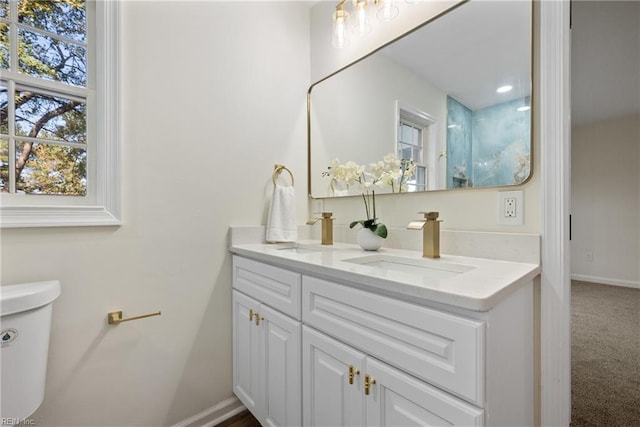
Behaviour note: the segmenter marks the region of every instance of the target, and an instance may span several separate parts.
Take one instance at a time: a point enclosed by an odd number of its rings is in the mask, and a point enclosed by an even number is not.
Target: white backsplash
[[[440,245],[440,252],[444,254],[490,259],[540,264],[540,235],[534,234],[464,231],[441,230]],[[400,228],[389,228],[389,235],[382,247],[409,250],[422,251],[422,232]],[[229,245],[234,245],[265,242],[265,226],[231,226],[229,230]],[[356,244],[356,238],[357,228],[350,229],[345,225],[335,225],[334,230],[334,241],[339,242]],[[298,235],[300,240],[320,240],[321,228],[319,224],[315,226],[302,225],[298,227]]]

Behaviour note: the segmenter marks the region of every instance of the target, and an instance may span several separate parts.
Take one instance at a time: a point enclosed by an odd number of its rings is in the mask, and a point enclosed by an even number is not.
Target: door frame
[[[544,426],[569,426],[571,418],[571,347],[569,234],[571,145],[571,96],[570,63],[571,57],[570,0],[539,0],[540,31],[539,44],[539,103],[538,114],[541,168],[541,254],[542,271],[540,282],[540,384],[541,388],[540,405],[540,423]]]

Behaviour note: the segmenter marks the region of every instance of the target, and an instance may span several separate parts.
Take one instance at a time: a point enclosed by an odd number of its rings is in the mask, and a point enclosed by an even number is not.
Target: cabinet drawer
[[[233,256],[233,287],[258,300],[296,319],[301,320],[301,275],[288,270],[237,256]]]
[[[483,406],[484,350],[484,323],[371,293],[312,277],[303,276],[303,322],[311,325],[362,350],[433,384],[449,391],[479,406]]]

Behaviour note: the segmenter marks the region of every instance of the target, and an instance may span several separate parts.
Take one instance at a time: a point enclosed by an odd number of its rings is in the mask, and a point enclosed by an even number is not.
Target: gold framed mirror
[[[532,57],[532,1],[503,2],[499,1],[469,0],[456,6],[440,16],[414,29],[337,72],[313,84],[308,90],[308,152],[309,172],[308,187],[310,198],[320,198],[359,195],[362,190],[356,181],[348,182],[335,172],[349,162],[359,166],[368,174],[384,168],[400,168],[392,185],[376,187],[376,193],[407,192],[512,186],[526,182],[531,176],[532,134],[531,129]],[[411,176],[406,176],[408,163],[412,165]],[[396,162],[384,162],[392,156]]]

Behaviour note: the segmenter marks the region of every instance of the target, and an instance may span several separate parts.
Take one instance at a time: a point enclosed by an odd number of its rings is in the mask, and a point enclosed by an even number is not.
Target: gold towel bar
[[[272,175],[273,184],[276,185],[276,179],[277,175],[281,174],[283,170],[288,172],[291,178],[291,186],[294,186],[294,178],[292,173],[286,166],[278,164],[277,163],[274,167],[273,177]]]
[[[113,312],[108,312],[108,324],[118,324],[124,322],[155,316],[160,316],[161,312],[160,311],[153,313],[127,318],[123,318],[123,311],[117,311]]]

